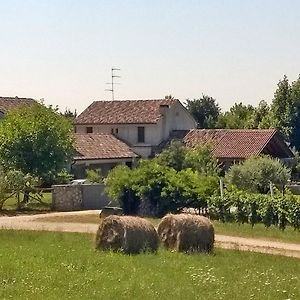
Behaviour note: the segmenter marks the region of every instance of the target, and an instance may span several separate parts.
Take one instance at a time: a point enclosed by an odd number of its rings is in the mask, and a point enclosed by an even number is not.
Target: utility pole
[[[114,82],[114,78],[119,78],[122,76],[116,75],[115,76],[115,71],[119,71],[122,69],[117,68],[113,68],[115,67],[111,68],[111,82],[105,83],[110,85],[110,88],[109,89],[105,89],[105,91],[110,91],[112,94],[112,101],[114,101],[114,97],[115,85],[117,84],[121,84],[119,83]]]

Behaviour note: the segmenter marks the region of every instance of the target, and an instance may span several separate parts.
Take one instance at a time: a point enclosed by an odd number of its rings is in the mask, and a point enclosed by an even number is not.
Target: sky
[[[215,98],[223,110],[229,109],[235,102],[256,105],[263,99],[270,103],[279,80],[286,74],[291,81],[296,80],[300,71],[300,1],[258,0],[195,1],[133,0],[79,0],[0,0],[0,96],[27,97],[44,100],[46,104],[58,105],[63,110],[67,108],[80,112],[95,100],[111,100],[111,93],[104,90],[110,87],[104,83],[111,81],[111,67],[117,67],[121,69],[115,92],[115,99],[159,99],[170,94],[183,102],[187,99],[199,98],[203,93]]]

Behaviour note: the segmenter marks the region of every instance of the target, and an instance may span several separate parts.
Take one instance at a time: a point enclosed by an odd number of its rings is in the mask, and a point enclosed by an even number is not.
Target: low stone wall
[[[109,204],[110,200],[104,191],[105,186],[102,184],[85,184],[81,185],[54,185],[52,191],[52,206],[54,210],[59,211],[69,211],[89,209],[100,209]]]

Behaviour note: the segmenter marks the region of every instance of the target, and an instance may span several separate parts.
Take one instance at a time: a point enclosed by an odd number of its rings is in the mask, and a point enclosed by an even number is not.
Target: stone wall
[[[54,187],[53,185],[52,196],[52,205],[54,210],[61,211],[68,211],[81,210],[82,208],[82,190],[80,185],[55,185]]]
[[[109,204],[110,200],[104,191],[105,187],[103,184],[85,184],[81,185],[54,185],[52,192],[52,205],[54,210],[59,211],[69,211],[89,209],[100,209]]]

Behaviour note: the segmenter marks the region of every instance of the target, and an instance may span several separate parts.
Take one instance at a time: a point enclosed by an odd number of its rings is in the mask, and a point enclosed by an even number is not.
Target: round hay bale
[[[197,215],[185,214],[177,214],[179,215],[168,214],[163,218],[159,224],[158,229],[158,234],[161,241],[164,246],[169,249],[173,249],[180,252],[205,252],[209,253],[213,250],[214,240],[214,229],[212,224],[208,218],[201,216]]]
[[[156,252],[158,248],[159,242],[158,235],[153,225],[148,221],[139,217],[110,215],[104,219],[99,226],[96,236],[96,248],[102,250],[106,250],[121,251],[128,254],[134,254],[147,251]]]

